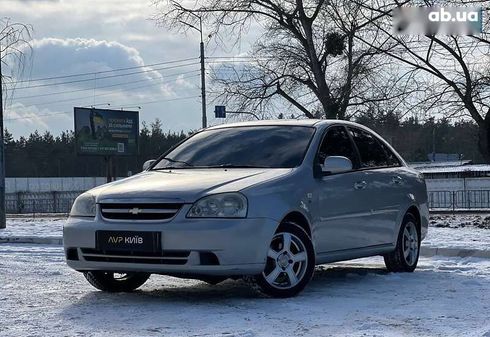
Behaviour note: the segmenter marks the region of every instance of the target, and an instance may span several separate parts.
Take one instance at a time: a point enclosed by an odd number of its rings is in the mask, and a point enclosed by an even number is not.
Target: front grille
[[[153,253],[126,251],[104,251],[95,249],[81,248],[82,256],[86,261],[105,262],[133,263],[148,264],[158,264],[179,265],[183,265],[187,263],[190,251],[165,251]]]
[[[183,204],[179,203],[123,203],[125,204],[117,203],[102,203],[100,206],[102,216],[106,219],[117,220],[164,220],[172,218],[180,209]]]

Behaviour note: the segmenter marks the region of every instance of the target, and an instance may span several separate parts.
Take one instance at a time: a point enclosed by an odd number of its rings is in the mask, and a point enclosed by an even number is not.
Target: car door
[[[357,170],[359,166],[359,159],[354,146],[344,126],[340,125],[329,126],[324,136],[316,157],[317,164],[322,164],[327,156],[343,156],[349,158],[353,164],[353,171],[328,175],[316,180],[317,184],[316,224],[313,230],[318,254],[341,251],[366,246],[366,217],[370,217],[370,209],[364,201],[369,198],[366,179],[367,172]]]
[[[360,164],[361,168],[366,174],[366,191],[370,197],[363,201],[369,209],[370,214],[366,219],[367,233],[366,242],[369,246],[373,246],[391,243],[393,239],[396,228],[396,221],[397,217],[403,197],[403,190],[400,186],[404,184],[402,176],[398,174],[400,163],[394,154],[390,151],[391,156],[387,153],[388,147],[372,133],[362,129],[353,127],[348,127],[349,132],[356,146],[360,156]]]

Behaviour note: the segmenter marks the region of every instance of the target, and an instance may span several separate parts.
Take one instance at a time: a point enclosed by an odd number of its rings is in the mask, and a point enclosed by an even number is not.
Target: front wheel
[[[91,285],[100,290],[108,292],[130,292],[140,287],[147,281],[151,274],[145,273],[123,273],[121,274],[112,272],[98,271],[90,271],[88,272],[84,272],[84,276]]]
[[[400,230],[395,250],[391,253],[384,256],[385,265],[390,272],[413,272],[417,265],[419,257],[420,247],[420,233],[415,216],[410,213],[407,213],[404,218]]]
[[[303,290],[313,275],[315,264],[315,257],[314,250],[311,239],[305,231],[296,224],[287,222],[281,225],[273,237],[268,250],[266,266],[263,272],[255,277],[254,280],[264,294],[273,297],[281,297],[281,298],[294,296]]]

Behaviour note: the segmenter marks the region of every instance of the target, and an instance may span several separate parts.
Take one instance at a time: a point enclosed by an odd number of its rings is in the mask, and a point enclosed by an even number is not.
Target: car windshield
[[[189,138],[170,152],[154,166],[153,170],[173,168],[197,168],[225,167],[291,168],[296,167],[301,164],[315,129],[311,127],[295,126],[251,126],[247,127],[235,127],[202,131]]]

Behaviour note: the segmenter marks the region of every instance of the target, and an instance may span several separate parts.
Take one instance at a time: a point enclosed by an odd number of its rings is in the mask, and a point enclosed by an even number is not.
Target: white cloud
[[[195,88],[195,85],[193,84],[184,77],[184,75],[179,75],[175,81],[176,84],[181,87],[186,88]]]
[[[79,38],[68,38],[64,39],[51,37],[32,41],[33,55],[33,60],[31,78],[40,78],[53,76],[53,74],[62,75],[110,71],[115,69],[135,67],[143,67],[145,63],[138,50],[115,41],[110,41]],[[104,79],[104,77],[125,73],[131,73],[141,71],[148,71],[144,73],[131,75],[123,77],[130,81],[145,79],[162,79],[162,75],[157,71],[153,71],[150,67],[115,73],[107,73],[98,75],[99,78],[98,83],[109,84],[116,82],[121,82],[121,78],[117,77],[108,78]],[[79,78],[66,79],[54,81],[58,83],[62,82],[82,80],[90,80],[93,78],[95,83],[97,75],[89,75]],[[70,86],[87,86],[87,82],[78,82],[70,84]]]
[[[46,108],[41,109],[33,105],[28,106],[17,102],[9,105],[6,111],[5,122],[6,127],[10,132],[14,131],[16,134],[24,128],[40,130],[41,131],[49,130],[50,128],[47,122],[49,117],[52,123],[55,120],[65,122],[70,120],[68,113],[52,111]]]
[[[32,41],[33,53],[32,71],[29,78],[33,80],[16,86],[15,100],[26,104],[44,106],[48,105],[52,102],[58,109],[63,102],[65,106],[92,104],[100,99],[114,104],[137,99],[153,99],[165,97],[177,97],[171,82],[175,77],[188,68],[176,69],[161,72],[167,65],[147,67],[138,50],[115,41],[102,41],[78,38],[73,39],[45,38]],[[88,75],[64,78],[46,81],[37,81],[35,79],[61,75],[82,74]],[[134,68],[123,71],[113,72],[113,69]],[[44,84],[58,84],[45,87]],[[93,72],[104,72],[98,74]]]

